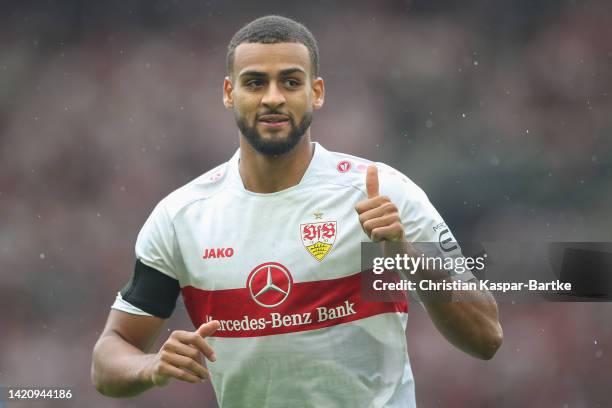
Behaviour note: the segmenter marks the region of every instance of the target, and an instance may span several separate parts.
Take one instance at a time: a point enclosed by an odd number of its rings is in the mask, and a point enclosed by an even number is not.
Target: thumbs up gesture
[[[385,241],[398,242],[406,242],[405,234],[404,230],[397,207],[390,201],[389,197],[380,195],[379,190],[378,169],[374,164],[367,167],[366,182],[367,199],[358,203],[355,208],[359,216],[359,220],[365,233],[375,242]]]

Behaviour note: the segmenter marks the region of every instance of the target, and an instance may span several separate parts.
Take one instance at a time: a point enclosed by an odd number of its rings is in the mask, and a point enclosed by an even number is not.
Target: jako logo
[[[232,257],[234,253],[234,249],[230,247],[228,248],[206,248],[204,251],[203,259],[222,258],[227,258]]]

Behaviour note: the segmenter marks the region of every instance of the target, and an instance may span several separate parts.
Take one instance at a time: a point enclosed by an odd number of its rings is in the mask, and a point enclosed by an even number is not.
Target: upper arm
[[[163,326],[165,320],[171,315],[180,291],[177,275],[177,245],[171,219],[162,202],[156,206],[139,232],[136,244],[136,261],[133,274],[131,279],[118,296],[110,312],[103,332],[100,338],[111,335],[117,335],[127,342],[140,350],[145,351],[150,348]],[[131,313],[132,309],[143,313]]]
[[[113,335],[117,335],[127,342],[144,352],[148,351],[156,339],[164,324],[165,319],[153,316],[148,316],[132,314],[117,310],[111,309],[104,329],[100,339],[106,336]]]
[[[172,314],[180,291],[180,287],[177,276],[180,270],[179,253],[174,229],[171,218],[162,200],[155,208],[139,232],[135,249],[137,258],[132,278],[118,296],[109,315],[103,332],[100,338],[111,335],[117,335],[127,342],[140,350],[145,351],[150,348],[163,326],[165,320]],[[141,312],[141,314],[131,313],[131,309]]]

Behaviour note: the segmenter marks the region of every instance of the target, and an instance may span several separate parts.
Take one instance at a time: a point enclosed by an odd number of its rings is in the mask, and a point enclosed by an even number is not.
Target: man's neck
[[[247,142],[243,136],[240,136],[240,154],[239,171],[245,189],[257,193],[272,193],[286,189],[296,185],[301,181],[310,163],[314,152],[314,148],[311,143],[309,131],[307,132],[299,143],[289,152],[285,154],[277,156],[270,156],[264,155],[258,152]]]

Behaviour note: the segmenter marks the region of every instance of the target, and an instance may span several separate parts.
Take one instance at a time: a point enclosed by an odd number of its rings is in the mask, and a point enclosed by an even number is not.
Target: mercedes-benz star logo
[[[268,262],[255,267],[251,272],[247,281],[247,286],[253,300],[262,307],[271,308],[279,305],[285,301],[289,295],[292,284],[292,277],[287,268],[278,263],[272,262]]]

